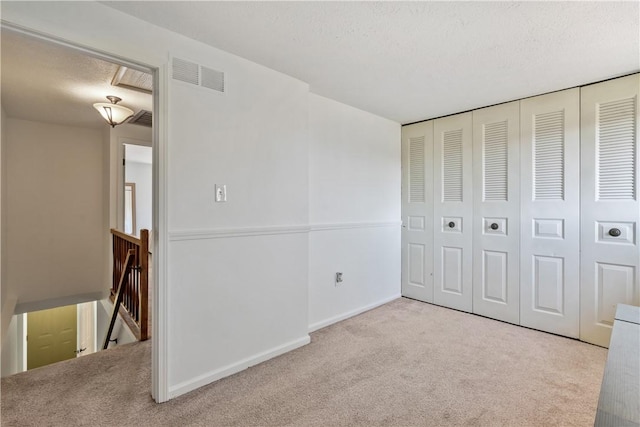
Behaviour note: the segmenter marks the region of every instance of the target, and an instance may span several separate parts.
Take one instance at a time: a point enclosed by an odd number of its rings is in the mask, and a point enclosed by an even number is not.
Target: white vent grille
[[[176,58],[173,58],[172,65],[173,65],[172,69],[173,71],[172,75],[173,79],[181,81],[195,85],[199,85],[199,65],[191,62]]]
[[[216,70],[188,61],[176,58],[173,58],[173,73],[172,75],[174,79],[220,92],[225,92],[225,79],[224,72]]]
[[[564,111],[555,111],[534,116],[534,138],[533,142],[534,170],[534,200],[564,200],[564,164],[565,160],[564,145]]]
[[[597,151],[598,197],[602,200],[635,200],[636,194],[635,184],[636,134],[636,97],[602,104],[599,104],[597,122]]]
[[[461,202],[463,197],[463,190],[462,186],[463,182],[462,169],[463,158],[462,143],[462,129],[450,131],[444,132],[443,139],[443,166],[442,170],[443,192],[443,202]]]
[[[224,92],[224,74],[223,72],[212,69],[202,66],[201,69],[201,85],[204,87],[215,90],[220,92]]]
[[[424,136],[411,138],[409,140],[409,202],[413,203],[417,202],[421,203],[425,203],[425,140]]]
[[[489,201],[508,201],[508,142],[507,121],[501,122],[484,125],[484,150],[483,154],[484,170],[484,200]]]

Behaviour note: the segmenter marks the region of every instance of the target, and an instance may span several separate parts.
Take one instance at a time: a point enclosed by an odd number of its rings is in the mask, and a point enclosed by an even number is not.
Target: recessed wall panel
[[[442,286],[442,290],[448,292],[460,294],[462,293],[462,279],[463,275],[462,268],[463,251],[462,248],[448,247],[442,247],[442,269],[443,273]]]
[[[563,315],[564,309],[564,259],[559,257],[541,256],[535,255],[533,258],[533,276],[532,280],[533,286],[533,292],[534,310]]]
[[[507,273],[507,269],[508,253],[502,252],[483,250],[483,298],[494,302],[507,303],[507,284],[508,280]]]
[[[597,291],[597,318],[599,323],[611,326],[613,322],[617,304],[620,303],[633,304],[634,300],[635,289],[635,269],[633,266],[602,263],[596,263]]]
[[[550,239],[564,239],[564,219],[533,219],[533,237],[537,238]]]
[[[597,240],[599,243],[612,244],[635,245],[635,222],[614,222],[596,221],[597,231]]]
[[[424,278],[425,270],[424,262],[425,250],[425,246],[420,244],[408,244],[408,258],[409,284],[416,286],[424,286],[425,282]]]

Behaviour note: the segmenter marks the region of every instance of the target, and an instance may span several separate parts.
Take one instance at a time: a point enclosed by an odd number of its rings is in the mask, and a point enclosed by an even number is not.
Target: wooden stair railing
[[[150,337],[149,322],[149,231],[145,229],[140,231],[140,239],[111,228],[113,247],[113,280],[111,290],[111,299],[118,308],[123,318],[138,340],[143,341]],[[126,268],[126,258],[131,249],[134,253],[131,271],[123,285],[123,293],[121,303],[115,304],[119,290],[119,281]]]
[[[118,289],[114,303],[114,305],[110,322],[103,344],[103,350],[107,350],[111,337],[111,336],[119,310],[119,307],[122,301],[130,274],[132,269],[135,257],[135,252],[133,249],[129,249],[122,267],[122,272],[119,280]]]

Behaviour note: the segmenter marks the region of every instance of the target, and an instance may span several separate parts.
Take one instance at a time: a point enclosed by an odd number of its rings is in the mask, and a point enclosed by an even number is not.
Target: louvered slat
[[[424,136],[409,138],[409,203],[425,203],[425,140]]]
[[[461,202],[463,199],[463,186],[462,165],[463,161],[462,142],[462,129],[443,132],[443,178],[443,202]]]
[[[597,127],[597,150],[598,198],[602,200],[635,200],[636,194],[635,182],[636,178],[635,164],[636,150],[636,97],[601,104],[598,106]]]
[[[555,111],[534,116],[534,138],[533,142],[534,156],[534,200],[564,200],[564,111]]]
[[[507,122],[501,122],[484,125],[484,150],[483,154],[484,176],[484,201],[507,201],[508,197],[508,145]]]

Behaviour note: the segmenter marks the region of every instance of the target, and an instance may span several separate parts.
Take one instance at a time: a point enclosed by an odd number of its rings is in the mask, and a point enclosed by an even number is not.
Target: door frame
[[[152,279],[154,288],[152,304],[154,319],[152,326],[152,357],[151,366],[152,374],[151,393],[156,402],[160,403],[169,400],[168,385],[168,367],[167,276],[168,218],[167,185],[168,127],[168,58],[162,59],[149,57],[145,59],[128,56],[121,52],[109,52],[95,45],[97,41],[92,45],[79,40],[80,36],[73,34],[78,40],[70,40],[57,35],[2,20],[0,26],[4,30],[12,31],[75,50],[92,57],[153,74],[153,111],[154,117],[152,129],[152,155],[153,159],[152,172],[153,199],[152,203],[153,215],[153,248],[154,258]],[[47,27],[51,31],[60,33],[64,30],[54,24]],[[68,30],[64,35],[69,36]]]

